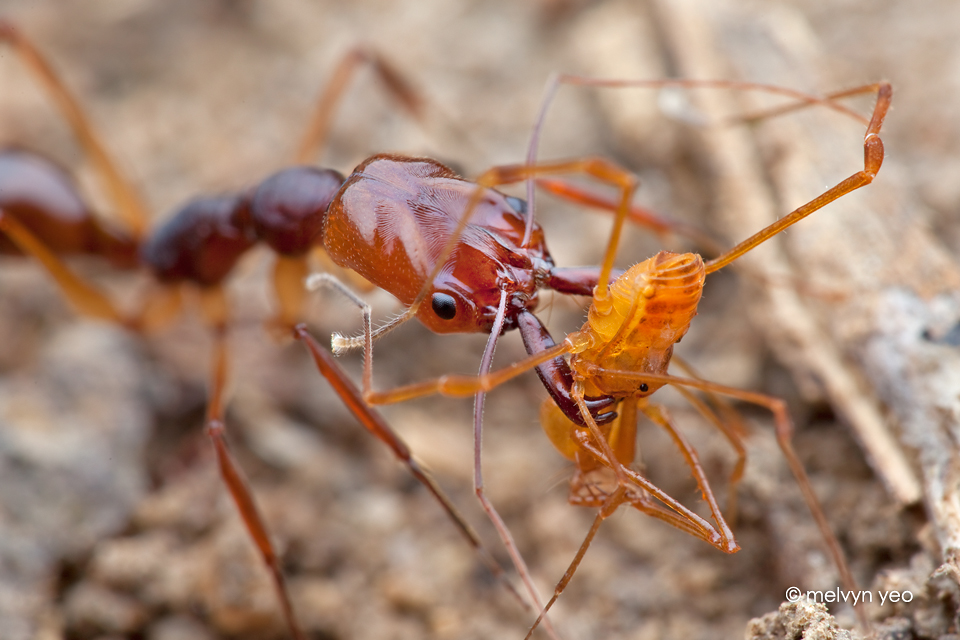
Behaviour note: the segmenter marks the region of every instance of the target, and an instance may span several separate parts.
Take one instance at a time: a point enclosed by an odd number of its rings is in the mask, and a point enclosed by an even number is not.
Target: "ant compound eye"
[[[648,384],[642,382],[639,388],[640,392],[644,393],[648,391],[649,389]]]
[[[452,320],[456,315],[457,311],[457,307],[455,299],[449,295],[441,293],[435,293],[432,297],[431,305],[433,310],[439,318],[446,320]]]

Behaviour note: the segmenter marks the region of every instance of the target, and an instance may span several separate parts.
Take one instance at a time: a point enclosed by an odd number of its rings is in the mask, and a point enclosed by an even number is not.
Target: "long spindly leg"
[[[707,263],[707,273],[718,270],[775,234],[849,192],[871,183],[879,170],[883,160],[883,146],[879,133],[890,105],[892,89],[887,81],[832,93],[824,97],[814,96],[786,88],[756,83],[719,80],[688,80],[680,79],[636,80],[608,79],[559,74],[552,77],[548,82],[528,147],[527,166],[536,166],[539,141],[548,111],[560,87],[565,84],[603,88],[624,88],[647,89],[674,87],[701,89],[724,89],[761,92],[784,97],[790,101],[785,105],[739,118],[732,118],[731,122],[740,122],[775,116],[809,106],[819,105],[868,124],[864,142],[865,157],[864,170],[848,178],[812,201],[720,256]],[[876,93],[877,99],[869,121],[837,101],[849,96]],[[535,209],[533,176],[530,175],[527,187],[528,204],[531,215],[526,228],[523,244],[529,242]]]
[[[735,553],[739,548],[732,536],[726,537],[709,522],[686,507],[640,474],[625,465],[619,460],[610,443],[589,413],[585,412],[584,415],[588,430],[575,429],[572,434],[581,448],[615,473],[619,485],[630,491],[639,488],[658,500],[671,510],[672,514],[662,510],[641,510],[667,522],[727,553]],[[581,406],[581,411],[585,411],[582,389],[579,384],[574,386],[574,397]]]
[[[228,364],[227,334],[225,322],[225,302],[220,287],[202,292],[204,314],[212,325],[214,342],[209,395],[205,424],[205,432],[210,438],[215,451],[221,476],[236,506],[246,528],[271,575],[285,619],[295,640],[305,640],[305,636],[295,615],[279,559],[273,546],[264,520],[258,508],[241,468],[230,451],[225,433],[225,398]]]
[[[18,29],[8,22],[0,20],[0,40],[8,43],[30,71],[47,91],[69,124],[84,150],[91,158],[106,187],[108,194],[131,233],[138,238],[144,235],[149,219],[148,210],[129,181],[122,173],[112,159],[77,101],[46,59]]]
[[[715,394],[705,394],[709,400],[718,410],[717,412],[698,396],[685,387],[679,386],[675,389],[709,422],[723,434],[737,455],[737,459],[731,472],[728,483],[727,518],[732,524],[736,522],[737,508],[737,487],[743,476],[747,460],[747,452],[743,441],[744,427],[739,412]],[[689,376],[698,379],[702,379],[688,362],[674,354],[672,361]]]
[[[852,175],[827,191],[737,245],[722,255],[705,263],[706,274],[717,271],[785,229],[848,193],[871,183],[880,169],[884,158],[884,147],[879,135],[884,120],[889,109],[893,90],[888,82],[881,82],[874,86],[878,97],[864,137],[864,169]]]
[[[570,565],[556,586],[552,596],[527,634],[528,639],[549,610],[557,600],[571,580],[601,525],[620,505],[627,503],[642,512],[667,523],[689,534],[709,542],[725,552],[732,553],[739,549],[716,503],[694,449],[673,425],[663,408],[641,402],[639,409],[652,420],[666,430],[680,449],[691,470],[719,528],[719,532],[702,519],[672,499],[639,474],[626,467],[622,467],[627,482],[619,481],[614,492],[605,494],[598,486],[592,489],[594,495],[592,506],[600,507],[596,517]],[[607,467],[617,472],[616,465],[623,465],[626,456],[632,459],[631,448],[626,442],[635,439],[635,418],[630,411],[622,411],[621,420],[629,414],[631,424],[624,428],[622,433],[612,433],[600,441],[607,443],[607,447],[596,447],[596,436],[581,429],[575,429],[571,435],[578,446]],[[663,504],[652,499],[651,494],[655,495]],[[611,454],[616,462],[611,464]]]
[[[555,587],[554,593],[545,606],[541,608],[540,613],[525,636],[525,640],[529,640],[538,626],[547,619],[548,613],[572,579],[584,556],[604,520],[610,516],[626,499],[626,488],[619,484],[616,491],[608,497],[600,508],[592,524],[573,559],[562,577]]]
[[[726,396],[745,402],[767,408],[773,414],[777,441],[798,484],[805,501],[819,528],[829,553],[837,568],[844,588],[851,591],[857,591],[856,582],[848,566],[844,552],[825,515],[804,468],[792,444],[793,424],[787,411],[786,403],[781,399],[761,393],[747,391],[698,379],[685,378],[663,374],[652,374],[615,370],[604,370],[605,375],[619,376],[649,383],[666,384],[681,386]],[[861,624],[865,628],[870,628],[862,607],[855,607]]]
[[[814,106],[821,103],[814,103],[804,100],[798,100],[791,103],[760,110],[731,118],[730,122],[734,124],[739,123],[751,123],[783,115]],[[828,93],[823,96],[823,104],[836,102],[850,97],[877,93],[882,83],[872,83],[866,85],[858,86]],[[859,118],[866,126],[868,119],[860,118],[851,112],[850,116]]]
[[[505,586],[520,603],[527,607],[526,602],[509,583],[502,568],[485,548],[477,535],[428,472],[413,458],[408,446],[380,415],[365,402],[362,394],[334,360],[331,354],[317,343],[304,324],[294,327],[294,336],[303,342],[310,353],[320,373],[328,382],[357,420],[372,434],[389,447],[396,457],[409,469],[411,474],[433,495],[488,568]]]
[[[677,429],[665,408],[661,406],[643,403],[640,410],[652,421],[666,431],[680,451],[691,470],[703,498],[707,503],[713,518],[717,525],[721,538],[721,543],[731,552],[738,548],[734,536],[721,511],[699,459],[697,452],[681,432]]]
[[[381,56],[372,50],[362,47],[357,47],[344,54],[321,93],[306,130],[301,139],[295,159],[298,164],[309,164],[324,146],[337,108],[342,100],[345,92],[361,65],[368,65],[381,81],[392,98],[416,120],[422,120],[423,102],[419,94],[406,79]]]
[[[708,405],[695,394],[682,387],[678,387],[677,391],[706,419],[712,424],[725,436],[737,455],[737,459],[730,474],[728,482],[727,519],[732,523],[736,523],[738,501],[737,496],[737,487],[744,474],[747,458],[746,449],[741,436]]]

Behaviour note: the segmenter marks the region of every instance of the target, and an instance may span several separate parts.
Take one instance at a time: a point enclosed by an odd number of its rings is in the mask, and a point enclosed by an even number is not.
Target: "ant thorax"
[[[696,313],[705,279],[704,262],[698,254],[679,254],[663,251],[632,267],[611,284],[605,295],[598,291],[591,304],[587,321],[581,329],[567,338],[573,352],[570,363],[575,375],[582,371],[584,379],[591,379],[596,392],[621,397],[636,394],[641,381],[616,373],[623,372],[666,374],[674,345],[683,337]],[[650,392],[661,385],[649,385]]]

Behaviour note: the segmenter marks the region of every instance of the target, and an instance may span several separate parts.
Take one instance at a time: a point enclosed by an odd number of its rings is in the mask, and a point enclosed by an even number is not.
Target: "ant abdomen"
[[[98,221],[79,194],[76,184],[58,165],[34,153],[13,149],[0,150],[0,209],[17,220],[57,255],[82,254],[103,256],[120,269],[137,267],[137,244],[135,240],[107,227]],[[19,255],[21,250],[4,235],[0,233],[0,253]]]

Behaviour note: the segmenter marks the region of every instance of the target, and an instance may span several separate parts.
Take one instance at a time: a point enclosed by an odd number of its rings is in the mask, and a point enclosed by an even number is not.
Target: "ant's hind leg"
[[[423,120],[423,100],[419,94],[401,73],[376,52],[364,47],[354,47],[341,58],[329,80],[321,92],[306,131],[301,138],[295,158],[297,164],[309,164],[324,147],[338,106],[342,102],[345,92],[361,65],[367,65],[373,70],[393,99],[418,122]]]
[[[362,394],[334,360],[333,356],[312,337],[304,324],[294,327],[294,336],[304,343],[320,373],[328,382],[357,420],[374,436],[389,447],[396,457],[408,468],[410,472],[435,498],[490,571],[521,604],[526,607],[526,603],[508,581],[502,568],[486,549],[473,529],[466,521],[429,473],[414,459],[408,446],[383,418],[364,401]]]
[[[265,522],[258,508],[242,470],[230,450],[226,439],[225,416],[225,394],[227,381],[228,359],[226,320],[226,304],[222,288],[217,288],[202,291],[202,301],[207,322],[212,325],[214,344],[208,404],[205,421],[205,432],[209,436],[214,447],[221,476],[237,508],[247,530],[271,575],[285,619],[295,640],[306,640],[295,614],[279,559],[271,541]]]
[[[0,209],[0,232],[12,241],[21,251],[37,260],[56,281],[63,294],[80,314],[118,324],[128,324],[127,320],[105,294],[72,272],[58,256],[14,217]]]
[[[110,156],[78,102],[47,60],[15,26],[0,19],[0,40],[8,43],[32,74],[48,92],[70,126],[85,152],[89,155],[103,180],[109,196],[127,227],[135,238],[144,236],[149,218],[148,210],[129,181],[121,172]]]

